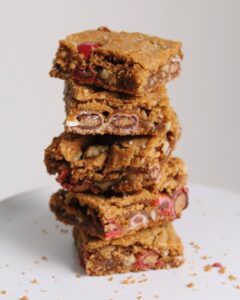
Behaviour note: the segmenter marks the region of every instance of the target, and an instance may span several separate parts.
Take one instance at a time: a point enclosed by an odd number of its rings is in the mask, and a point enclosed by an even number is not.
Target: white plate
[[[102,277],[91,277],[85,275],[79,265],[71,234],[71,229],[54,220],[54,216],[49,212],[47,203],[49,196],[54,190],[50,188],[41,189],[12,197],[0,203],[0,299],[12,300],[20,298],[25,295],[31,300],[45,299],[58,300],[92,299],[96,300],[121,299],[148,299],[185,300],[192,299],[196,300],[221,299],[240,299],[240,289],[235,288],[240,282],[240,195],[231,192],[200,186],[193,185],[190,189],[190,205],[180,221],[175,222],[177,230],[184,242],[186,262],[180,269],[161,271],[152,271],[130,274],[114,275],[111,281],[110,276]],[[214,268],[208,273],[203,270],[204,266],[215,262],[219,262],[226,267],[226,273],[222,275],[218,274],[218,269]],[[126,285],[121,282],[130,275],[136,282]],[[228,279],[230,274],[239,277],[235,282]],[[194,287],[188,289],[185,284],[194,283]],[[207,259],[199,258],[206,255],[212,257]],[[191,242],[195,243],[201,247],[191,246]],[[48,260],[41,259],[44,255]],[[75,275],[79,273],[80,278]],[[6,294],[1,293],[6,290]]]

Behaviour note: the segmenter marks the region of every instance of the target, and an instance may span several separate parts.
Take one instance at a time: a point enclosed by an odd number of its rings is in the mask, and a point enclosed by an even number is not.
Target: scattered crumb
[[[81,276],[78,272],[76,275],[77,278],[80,278]]]
[[[240,285],[236,285],[235,287],[236,289],[240,289]]]
[[[23,297],[18,300],[30,300],[27,296],[23,296]]]
[[[33,262],[36,264],[39,264],[39,261],[37,260]]]
[[[40,288],[40,292],[45,293],[47,292],[47,290],[41,289]]]
[[[192,273],[190,274],[188,275],[190,276],[197,276],[197,273]]]
[[[194,249],[198,250],[202,249],[201,248],[198,244],[194,242],[190,242],[190,244]]]
[[[48,261],[48,258],[46,256],[42,256],[41,259],[45,261]]]
[[[25,275],[25,272],[22,272],[21,275]]]
[[[158,295],[154,295],[154,298],[159,298],[159,296]]]
[[[68,231],[67,229],[61,229],[60,232],[65,234],[69,232]]]
[[[33,284],[38,284],[39,283],[35,277],[31,282]]]
[[[47,234],[48,233],[46,229],[42,229],[42,233]]]
[[[111,282],[113,279],[112,275],[111,277],[107,278],[109,279],[107,280]]]
[[[212,267],[217,268],[223,268],[222,264],[218,262],[215,263],[214,264],[213,262]]]
[[[139,280],[138,283],[140,283],[147,282],[148,279],[146,277],[145,279]]]
[[[225,274],[226,270],[226,269],[227,268],[224,267],[220,268],[218,272],[220,275]]]
[[[237,280],[237,277],[233,275],[229,275],[228,278],[230,281],[234,281]]]
[[[204,266],[204,271],[207,272],[211,271],[212,269],[212,265],[208,265],[210,264]]]
[[[185,285],[187,286],[185,287],[189,288],[193,288],[194,287],[194,283],[192,282],[189,283]]]
[[[118,290],[113,291],[116,293],[118,293]]]
[[[205,255],[199,258],[201,258],[201,259],[205,260],[209,258],[209,257]]]
[[[55,224],[55,228],[59,228],[59,227],[58,223],[56,226]]]
[[[142,296],[138,296],[137,299],[138,300],[142,299]]]
[[[8,268],[9,266],[9,264],[6,264],[5,267]]]
[[[133,284],[136,282],[135,279],[131,279],[131,276],[129,276],[129,277],[122,281],[121,283],[126,285]]]
[[[226,285],[226,282],[223,282],[220,284],[225,285]]]
[[[5,289],[4,291],[3,289],[1,292],[0,290],[0,295],[5,295],[6,293]]]

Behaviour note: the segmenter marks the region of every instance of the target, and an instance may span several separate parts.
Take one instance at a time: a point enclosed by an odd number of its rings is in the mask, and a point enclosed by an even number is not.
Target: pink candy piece
[[[149,222],[147,216],[141,213],[138,213],[132,217],[130,221],[130,228],[135,228],[140,226],[144,226],[145,225]]]
[[[107,230],[109,231],[105,232],[104,236],[106,239],[110,239],[119,237],[122,233],[122,229],[121,226],[113,221],[110,221],[109,219],[109,223],[105,224],[105,226],[109,229]]]
[[[166,264],[164,261],[160,260],[158,260],[155,265],[157,266],[155,267],[161,268],[165,266]]]
[[[77,46],[78,52],[84,55],[84,59],[88,61],[91,55],[93,49],[96,48],[100,47],[100,44],[96,43],[88,42],[84,42],[86,43],[82,43],[78,45]]]
[[[173,205],[173,201],[166,195],[162,194],[158,199],[153,201],[153,204],[158,207],[158,211],[160,215],[170,216],[171,217],[175,217],[174,207]]]
[[[154,251],[150,250],[151,251],[147,251],[143,254],[137,257],[136,265],[139,270],[146,270],[150,268],[152,268],[157,265],[159,255]]]

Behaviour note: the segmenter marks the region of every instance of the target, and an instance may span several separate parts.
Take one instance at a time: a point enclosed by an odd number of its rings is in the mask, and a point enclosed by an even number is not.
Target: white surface
[[[176,151],[187,161],[192,181],[207,184],[240,190],[239,170],[240,166],[240,136],[239,132],[240,92],[239,76],[240,64],[239,56],[240,50],[240,0],[203,0],[199,1],[185,0],[123,0],[119,1],[105,0],[100,1],[84,0],[48,0],[1,1],[0,18],[1,51],[0,60],[1,103],[0,108],[1,147],[0,164],[1,168],[0,177],[1,186],[0,198],[26,190],[49,184],[51,180],[45,171],[43,164],[43,149],[49,144],[52,137],[61,132],[64,115],[62,96],[63,84],[61,80],[48,78],[48,73],[59,39],[70,33],[100,26],[106,25],[116,30],[139,31],[183,41],[185,55],[181,77],[168,85],[172,102],[182,122],[183,136]]]
[[[240,290],[234,288],[240,281],[240,255],[239,251],[240,245],[239,231],[240,225],[240,195],[226,191],[194,185],[190,190],[190,205],[182,220],[175,222],[177,230],[184,242],[186,262],[181,268],[174,270],[145,272],[147,282],[125,285],[120,282],[131,274],[115,275],[112,281],[108,281],[109,276],[105,277],[91,277],[84,275],[79,266],[71,235],[70,229],[55,221],[53,215],[49,212],[47,204],[48,198],[53,189],[49,188],[38,190],[13,197],[0,203],[0,290],[6,290],[6,295],[0,296],[0,300],[9,300],[18,299],[24,295],[28,295],[30,300],[48,299],[53,300],[97,299],[102,300],[136,299],[141,291],[142,300],[156,299],[153,295],[159,295],[159,299],[176,300],[193,300],[213,299],[224,300],[228,299],[235,300],[240,299]],[[203,267],[214,262],[221,262],[227,270],[225,275],[219,275],[216,268],[207,273],[203,271]],[[230,273],[238,277],[238,281],[229,281],[227,278]],[[189,244],[191,241],[199,244],[201,248],[197,251]],[[131,275],[137,281],[143,278],[141,273],[136,273]],[[188,282],[194,282],[195,290],[185,287]],[[212,256],[207,260],[200,259],[202,255]],[[68,228],[68,234],[60,232],[62,228]],[[30,283],[35,277],[39,283],[37,284]],[[49,261],[42,261],[41,256],[46,256]],[[80,278],[75,277],[77,273],[81,274]],[[196,277],[189,275],[193,273],[197,273]],[[25,275],[20,274],[25,271]]]

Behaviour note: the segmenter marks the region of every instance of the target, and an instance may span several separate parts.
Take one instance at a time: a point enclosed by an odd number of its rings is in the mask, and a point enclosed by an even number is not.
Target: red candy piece
[[[81,81],[81,83],[93,83],[96,77],[97,73],[90,65],[89,67],[85,68],[80,68],[75,70],[73,75],[73,79],[76,81]]]
[[[137,257],[136,265],[139,270],[145,270],[155,267],[153,266],[157,266],[158,260],[159,255],[154,251],[150,250],[152,251],[147,251],[143,254]]]
[[[163,261],[161,260],[160,260],[158,260],[155,265],[157,266],[155,267],[162,268],[167,264]]]
[[[110,221],[106,224],[104,225],[110,228],[110,230],[106,232],[104,236],[105,236],[106,239],[110,239],[119,237],[122,233],[122,229],[121,226],[113,221],[109,220]]]
[[[213,262],[212,267],[218,268],[222,268],[224,267],[220,264],[222,263],[217,262],[215,263],[214,264]]]
[[[70,186],[70,177],[71,173],[70,173],[69,169],[63,166],[64,167],[61,167],[58,171],[58,175],[56,179],[56,181],[60,183],[65,189],[68,189]]]
[[[146,225],[148,222],[148,218],[146,217],[147,216],[141,213],[138,213],[132,217],[130,221],[130,228],[134,228],[142,225]]]
[[[100,44],[96,43],[88,42],[84,42],[86,43],[82,43],[78,45],[77,46],[78,52],[84,55],[84,59],[88,61],[91,55],[93,49],[96,48],[100,47]]]
[[[158,211],[160,215],[170,216],[171,217],[175,217],[175,213],[174,209],[173,202],[167,195],[162,195],[156,200],[154,200],[153,204],[158,207]]]

